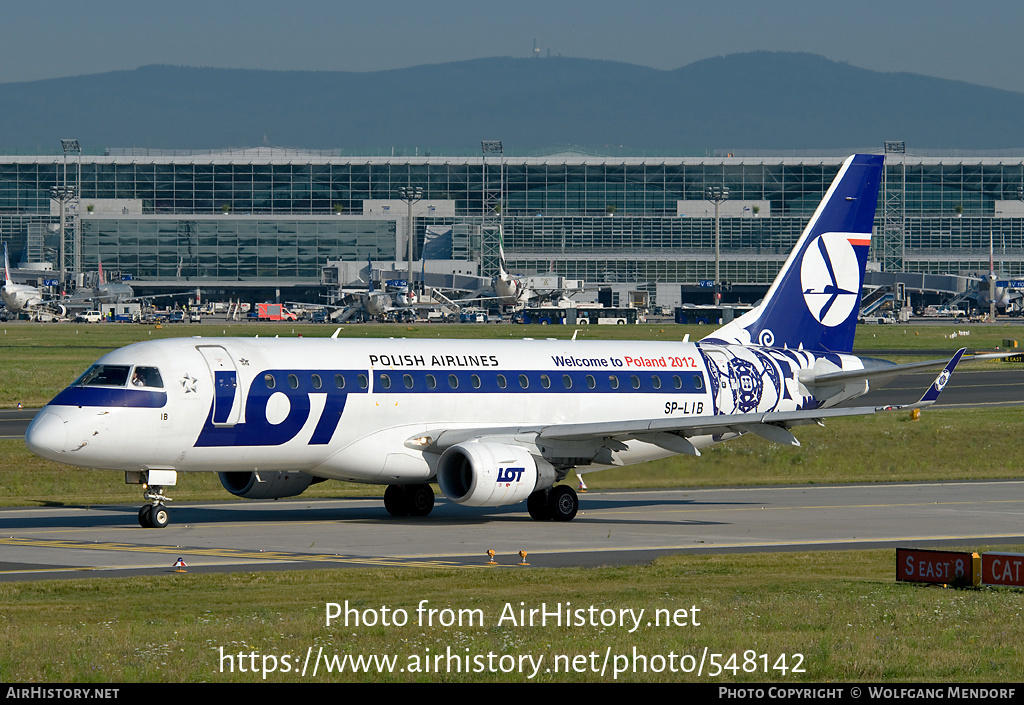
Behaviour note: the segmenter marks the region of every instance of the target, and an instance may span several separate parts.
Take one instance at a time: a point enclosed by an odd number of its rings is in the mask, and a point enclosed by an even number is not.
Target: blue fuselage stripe
[[[61,392],[51,401],[50,405],[63,406],[106,407],[149,408],[161,408],[165,406],[167,401],[167,393],[162,391],[152,391],[118,387],[68,387]]]
[[[324,386],[331,385],[334,391],[365,394],[368,390],[358,377],[372,375],[373,392],[377,394],[494,393],[499,394],[522,393],[550,393],[569,394],[592,393],[647,393],[706,394],[706,381],[702,371],[690,370],[676,372],[660,371],[498,370],[489,369],[435,370],[387,368],[364,371],[292,370],[267,370],[258,374],[251,385],[267,385],[268,375],[273,378],[273,390],[288,391],[325,392]],[[344,380],[344,387],[337,387],[337,376]],[[314,381],[314,377],[319,377],[319,386]]]

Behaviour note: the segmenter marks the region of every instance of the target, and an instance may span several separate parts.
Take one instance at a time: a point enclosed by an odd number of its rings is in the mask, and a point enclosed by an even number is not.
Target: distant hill
[[[385,150],[393,146],[443,152],[479,150],[480,139],[501,139],[514,152],[575,146],[699,154],[708,149],[830,149],[880,146],[885,139],[900,139],[917,148],[994,149],[1024,145],[1020,131],[1024,94],[913,74],[875,72],[801,53],[755,52],[708,59],[669,72],[623,63],[572,58],[493,58],[366,73],[330,72],[285,72],[163,66],[147,66],[128,71],[0,85],[0,152],[54,152],[63,136],[77,138],[88,153],[112,147],[203,149],[268,145],[314,149]]]

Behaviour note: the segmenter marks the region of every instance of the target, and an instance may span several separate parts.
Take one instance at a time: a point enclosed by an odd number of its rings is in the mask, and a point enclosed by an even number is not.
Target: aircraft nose
[[[44,410],[39,413],[30,424],[26,432],[25,439],[26,444],[30,451],[42,457],[57,460],[65,451],[67,438],[66,423],[64,419],[54,412]]]

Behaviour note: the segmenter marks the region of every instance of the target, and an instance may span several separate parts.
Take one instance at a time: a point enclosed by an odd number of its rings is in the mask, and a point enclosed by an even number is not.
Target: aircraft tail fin
[[[508,274],[503,244],[503,231],[499,228],[498,234],[499,244],[499,260],[498,264],[499,268],[499,276],[505,276]]]
[[[852,351],[884,160],[883,155],[853,155],[846,160],[760,305],[706,337],[705,342],[797,348],[819,351],[846,352]]]

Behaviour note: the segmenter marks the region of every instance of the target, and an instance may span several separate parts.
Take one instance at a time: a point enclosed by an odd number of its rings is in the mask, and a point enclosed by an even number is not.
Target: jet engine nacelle
[[[536,458],[525,448],[497,443],[467,442],[449,447],[440,457],[437,470],[437,480],[443,494],[454,502],[468,506],[500,506],[514,504],[524,501],[535,491],[550,487],[556,482],[556,475],[553,467],[542,459]]]
[[[250,499],[273,499],[296,496],[305,491],[316,478],[299,472],[221,472],[219,476],[222,486],[233,495]]]

